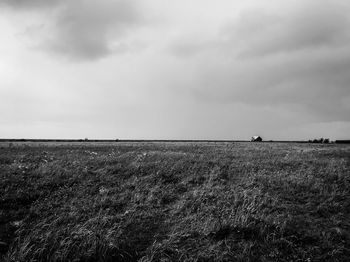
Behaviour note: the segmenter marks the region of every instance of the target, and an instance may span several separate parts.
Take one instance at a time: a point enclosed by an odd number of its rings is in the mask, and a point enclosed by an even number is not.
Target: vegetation
[[[30,146],[3,143],[0,152],[0,261],[170,261],[350,261],[350,149],[349,145],[281,143],[139,143],[95,144],[90,142],[71,145],[34,144]]]
[[[326,144],[330,143],[330,140],[327,138],[321,138],[319,139],[315,139],[307,141],[310,143],[325,143]]]

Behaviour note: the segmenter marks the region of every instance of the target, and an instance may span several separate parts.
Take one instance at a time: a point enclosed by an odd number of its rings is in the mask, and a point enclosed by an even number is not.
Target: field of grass
[[[0,144],[0,261],[143,261],[298,261],[350,261],[350,146],[330,144],[266,143],[120,143],[111,144],[86,143],[66,144]]]

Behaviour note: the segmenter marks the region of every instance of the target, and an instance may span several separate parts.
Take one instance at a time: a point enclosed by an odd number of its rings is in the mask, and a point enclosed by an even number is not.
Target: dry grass
[[[350,261],[350,147],[345,145],[258,143],[120,143],[111,146],[86,143],[72,145],[8,146],[4,143],[0,149],[0,260],[9,261],[248,261]]]

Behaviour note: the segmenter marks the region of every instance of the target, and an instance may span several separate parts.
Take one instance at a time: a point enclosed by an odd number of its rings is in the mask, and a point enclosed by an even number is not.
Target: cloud
[[[0,0],[1,16],[0,76],[0,111],[5,113],[1,120],[7,127],[7,136],[13,136],[15,130],[20,138],[25,131],[40,137],[50,133],[53,137],[62,135],[82,137],[175,138],[248,138],[255,133],[273,139],[308,139],[314,135],[326,137],[344,137],[349,133],[350,113],[350,73],[350,5],[344,0],[298,0],[292,1],[270,0],[223,0],[217,5],[212,0],[175,1],[153,0]],[[142,46],[148,46],[143,52],[134,52]]]
[[[34,9],[38,9],[42,8],[55,7],[65,1],[59,0],[29,0],[31,1],[25,0],[2,0],[0,3],[0,5],[6,6],[15,9],[23,10]]]
[[[296,2],[294,6],[290,7],[285,11],[281,6],[281,11],[275,13],[259,9],[252,9],[242,12],[241,14],[232,26],[228,26],[226,34],[229,40],[228,44],[235,43],[235,47],[239,46],[239,54],[243,56],[260,56],[286,52],[292,52],[304,49],[313,49],[328,46],[335,46],[343,44],[344,40],[349,39],[349,33],[347,29],[350,23],[348,12],[349,8],[344,8],[341,1],[331,1],[327,0],[319,1],[313,1],[309,0],[302,3]]]
[[[27,34],[35,39],[39,39],[39,48],[62,55],[72,60],[95,60],[106,56],[112,53],[122,53],[128,51],[130,43],[127,38],[128,32],[135,28],[135,25],[140,25],[141,17],[137,10],[134,1],[121,0],[113,1],[106,0],[96,1],[91,0],[59,1],[45,1],[41,0],[27,1],[6,1],[4,4],[16,10],[35,13],[41,18],[39,26],[28,26]],[[53,11],[48,16],[46,9],[48,8]]]
[[[290,110],[296,110],[303,114],[309,114],[313,116],[315,121],[350,121],[350,113],[349,108],[344,101],[344,97],[350,97],[350,91],[348,87],[350,66],[350,52],[348,48],[350,41],[350,26],[349,17],[350,6],[346,7],[342,6],[340,1],[310,1],[298,1],[293,5],[285,8],[280,4],[274,9],[252,8],[243,10],[237,18],[223,26],[216,36],[204,43],[200,38],[187,42],[183,40],[179,43],[173,43],[169,49],[172,54],[178,58],[187,57],[186,64],[192,63],[196,65],[193,80],[189,85],[195,98],[204,100],[209,103],[244,103],[254,105],[284,106]]]
[[[127,30],[138,21],[138,17],[133,5],[125,1],[88,1],[74,1],[65,7],[59,15],[55,27],[55,35],[48,42],[50,48],[55,51],[79,59],[95,59],[106,55],[119,48],[123,48],[123,43],[122,39]]]

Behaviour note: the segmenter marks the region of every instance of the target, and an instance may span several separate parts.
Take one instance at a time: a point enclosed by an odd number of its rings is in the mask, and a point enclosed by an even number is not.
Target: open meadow
[[[90,143],[4,143],[0,143],[0,261],[143,261],[326,261],[350,261],[350,146],[334,144],[222,142],[218,143],[140,142]]]

